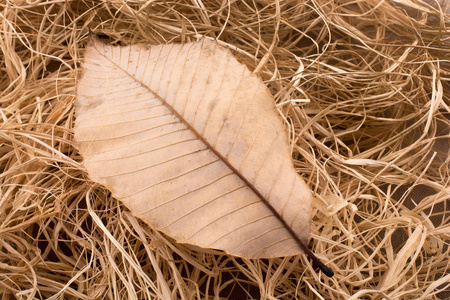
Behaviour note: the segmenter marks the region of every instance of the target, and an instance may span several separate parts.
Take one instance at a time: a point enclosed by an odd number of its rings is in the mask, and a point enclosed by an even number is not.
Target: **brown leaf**
[[[95,40],[86,49],[83,77],[78,84],[76,108],[77,116],[75,136],[91,179],[104,185],[136,215],[154,228],[163,232],[180,242],[192,244],[207,248],[221,249],[232,255],[250,258],[269,258],[304,253],[298,243],[307,241],[311,216],[311,192],[296,172],[291,161],[287,135],[275,108],[273,98],[261,79],[255,76],[226,49],[215,42],[206,40],[196,43],[144,46],[111,47]]]

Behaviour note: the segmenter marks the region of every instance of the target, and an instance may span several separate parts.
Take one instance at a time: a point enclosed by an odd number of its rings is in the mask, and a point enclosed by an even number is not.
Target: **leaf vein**
[[[189,129],[185,127],[172,131],[163,133],[163,134],[152,137],[147,139],[141,140],[139,142],[131,144],[126,144],[126,143],[122,146],[115,148],[111,148],[106,151],[102,151],[97,153],[92,153],[90,154],[96,155],[100,154],[104,154],[108,153],[113,152],[120,149],[127,148],[143,143],[145,143],[154,139],[155,139],[174,133],[182,131],[188,131]],[[180,125],[184,125],[183,123],[179,123]]]
[[[176,121],[173,122],[171,122],[144,129],[139,131],[134,132],[123,135],[113,137],[105,138],[98,138],[83,140],[78,140],[78,142],[83,142],[94,141],[96,142],[110,140],[118,139],[131,136],[133,135],[142,133],[146,131],[154,129],[173,124],[178,124],[182,122]]]
[[[159,182],[146,187],[146,188],[140,190],[136,192],[123,197],[122,199],[124,199],[129,198],[145,191],[151,188],[160,184],[174,179],[179,178],[193,172],[206,166],[214,163],[219,161],[221,160],[218,159],[214,160],[196,167],[185,172],[177,175],[170,178],[168,178]]]
[[[115,126],[123,124],[132,123],[136,122],[145,121],[153,119],[157,119],[163,117],[172,115],[172,113],[168,112],[170,113],[166,113],[154,116],[150,116],[145,118],[135,119],[128,120],[126,121],[122,121],[115,123],[105,123],[94,125],[87,126],[83,127],[80,126],[79,129],[94,128],[102,127]]]
[[[126,172],[118,173],[117,173],[113,175],[104,176],[100,176],[97,178],[108,178],[130,174],[141,171],[146,170],[172,161],[178,159],[191,155],[207,150],[208,150],[208,148],[204,148],[202,149],[197,149],[193,151],[177,156],[168,159],[154,164],[137,169],[130,170]]]
[[[165,205],[170,204],[170,203],[197,191],[202,189],[215,183],[226,177],[231,176],[229,175],[234,175],[234,173],[228,173],[217,178],[201,186],[183,194],[173,198],[165,202],[151,208],[139,213],[137,216],[140,216],[144,214],[154,210],[160,207]]]
[[[249,243],[266,235],[276,230],[283,229],[285,228],[283,226],[279,226],[270,229],[258,235],[247,240],[236,248],[235,248],[231,251],[235,252],[239,250],[243,247]],[[256,253],[260,251],[262,249],[259,249]]]
[[[221,236],[217,239],[208,245],[208,247],[212,247],[215,244],[220,240],[233,233],[249,225],[271,217],[275,217],[274,216],[273,214],[269,214],[252,220],[233,229],[225,234]],[[260,201],[254,201],[256,202],[249,203],[249,204],[242,207],[242,208],[250,205],[260,203]]]
[[[236,191],[245,187],[247,186],[244,184],[222,194],[214,198],[209,200],[198,207],[190,211],[162,227],[160,230],[163,230],[169,226],[173,225],[174,224],[185,217],[215,201],[216,200],[221,198],[227,195],[231,194]]]
[[[168,142],[170,143],[159,147],[141,152],[137,154],[125,156],[115,157],[106,159],[90,160],[88,161],[91,163],[102,162],[111,161],[115,161],[130,158],[135,157],[153,152],[159,150],[165,149],[166,148],[184,143],[190,141],[199,140],[196,138],[193,138],[189,139],[181,140],[174,142]]]

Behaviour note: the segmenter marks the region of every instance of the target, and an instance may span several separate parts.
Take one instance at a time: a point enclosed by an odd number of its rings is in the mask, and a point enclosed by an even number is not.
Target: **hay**
[[[0,116],[0,294],[2,299],[220,299],[448,299],[450,295],[449,249],[450,233],[449,141],[450,91],[450,10],[445,1],[398,0],[394,1],[330,1],[326,0],[298,1],[93,1],[6,1],[0,4],[1,31]],[[74,93],[89,29],[111,44],[186,42],[204,37],[216,38],[231,48],[239,59],[263,78],[273,93],[290,134],[295,165],[314,191],[316,197],[310,246],[320,259],[333,268],[336,275],[331,279],[315,272],[304,256],[266,260],[246,260],[228,256],[221,252],[177,244],[136,219],[103,188],[89,181],[73,140]]]

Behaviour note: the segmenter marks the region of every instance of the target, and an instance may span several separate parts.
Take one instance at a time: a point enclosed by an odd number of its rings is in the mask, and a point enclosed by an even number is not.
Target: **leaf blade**
[[[251,74],[245,66],[237,62],[228,51],[208,41],[202,43],[164,46],[153,46],[148,49],[138,46],[109,48],[97,42],[87,50],[86,56],[95,62],[86,64],[77,103],[88,111],[87,99],[93,98],[90,105],[96,110],[113,111],[118,120],[113,124],[107,122],[104,116],[88,121],[83,118],[83,112],[76,115],[81,118],[76,128],[76,136],[91,178],[105,185],[135,213],[140,215],[156,229],[161,230],[179,241],[206,247],[214,247],[235,255],[247,257],[271,257],[297,254],[303,251],[292,236],[292,232],[305,242],[308,235],[311,197],[309,190],[293,168],[289,158],[288,143],[281,120],[276,114],[271,95],[260,79]],[[138,111],[140,106],[133,107],[133,103],[144,103],[145,97],[164,104],[170,122],[145,127],[151,119],[142,118],[143,112],[136,114],[140,118],[119,114],[115,106],[126,106],[127,110]],[[154,133],[151,144],[158,149],[158,143],[179,144],[180,139],[199,140],[207,149],[193,148],[184,155],[175,157],[160,150],[159,155],[139,148],[152,130],[159,132],[159,137]],[[105,161],[101,153],[111,153],[120,158],[107,172],[102,165],[95,162]],[[133,198],[137,196],[136,190],[146,194],[153,200],[144,204]],[[92,73],[102,81],[95,87],[90,86],[87,74]],[[111,90],[120,86],[120,82],[135,86],[130,95],[129,89],[119,89],[111,95]],[[137,172],[139,178],[145,178],[145,189],[139,188],[143,181],[135,181]],[[142,161],[156,161],[146,167],[140,166]],[[167,216],[171,212],[170,223],[159,216]],[[192,220],[203,220],[197,226],[192,224]],[[223,232],[214,238],[210,232]],[[172,139],[159,141],[162,137],[172,136]],[[124,152],[141,153],[135,157]],[[126,172],[119,170],[133,166]],[[130,164],[130,157],[137,159]],[[280,218],[288,220],[280,224]],[[105,127],[114,127],[106,132]],[[113,149],[122,149],[116,154]],[[126,185],[125,191],[118,189]],[[143,170],[154,168],[151,172]],[[266,198],[269,204],[261,200]],[[102,84],[104,92],[100,92]]]

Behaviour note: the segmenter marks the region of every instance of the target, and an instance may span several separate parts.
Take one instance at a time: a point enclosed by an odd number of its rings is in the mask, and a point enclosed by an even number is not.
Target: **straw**
[[[6,299],[376,299],[446,299],[450,298],[449,255],[450,228],[449,148],[450,84],[450,5],[444,1],[401,0],[393,1],[329,1],[325,0],[247,1],[95,1],[7,1],[0,5],[0,297]],[[203,38],[216,39],[231,50],[239,60],[264,80],[271,91],[290,138],[294,165],[315,194],[310,246],[316,255],[336,273],[332,279],[317,273],[305,256],[262,260],[248,260],[230,256],[220,251],[178,244],[137,219],[104,188],[89,180],[73,138],[75,88],[90,30],[109,44],[124,45],[139,43],[154,44],[195,41]]]

